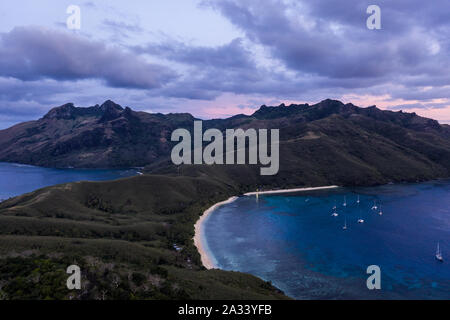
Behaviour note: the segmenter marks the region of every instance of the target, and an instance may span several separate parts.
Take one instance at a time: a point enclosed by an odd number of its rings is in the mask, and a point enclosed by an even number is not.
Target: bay
[[[400,184],[366,188],[340,188],[331,190],[272,195],[244,196],[229,204],[220,207],[209,216],[204,225],[205,237],[212,259],[219,268],[250,273],[272,283],[290,296],[299,299],[450,299],[450,180],[413,184]],[[367,269],[372,264],[381,268],[381,290],[369,290],[366,285]],[[435,259],[436,247],[439,241],[445,262],[441,263]],[[336,203],[338,216],[331,216]],[[365,223],[357,223],[360,218]]]
[[[83,169],[67,168],[63,169],[47,168],[35,166],[11,163],[0,162],[0,200],[4,200],[9,198],[36,190],[44,187],[63,183],[81,181],[98,181],[113,180],[133,176],[138,174],[138,169]]]

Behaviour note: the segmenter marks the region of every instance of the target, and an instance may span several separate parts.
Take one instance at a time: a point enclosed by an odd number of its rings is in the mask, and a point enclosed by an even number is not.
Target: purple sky
[[[314,103],[329,97],[362,106],[376,105],[386,109],[410,111],[450,123],[450,3],[446,0],[377,0],[313,1],[267,0],[263,1],[235,0],[160,0],[100,1],[50,0],[2,0],[0,4],[0,129],[18,122],[40,117],[52,107],[73,101],[77,106],[90,106],[111,99],[124,106],[152,112],[189,112],[200,118],[224,117],[239,113],[251,113],[261,105],[277,105],[281,103]],[[381,30],[370,30],[366,28],[367,6],[375,4],[381,8]],[[68,30],[66,24],[68,5],[78,5],[81,9],[81,30]]]

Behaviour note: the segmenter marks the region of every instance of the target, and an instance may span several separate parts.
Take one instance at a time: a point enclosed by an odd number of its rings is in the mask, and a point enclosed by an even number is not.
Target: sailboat
[[[335,199],[335,204],[333,208],[333,212],[332,215],[333,217],[337,217],[338,215],[338,213],[336,212],[337,206],[336,205],[336,201]]]
[[[379,207],[380,211],[378,213],[380,216],[384,214],[383,213],[381,209],[381,204]]]
[[[374,199],[374,204],[372,208],[372,210],[377,210],[378,208],[377,204],[376,206],[376,202]]]
[[[358,194],[356,203],[359,204],[360,202],[360,197]]]
[[[344,196],[344,201],[343,206],[346,207],[347,205],[346,200],[346,196]]]
[[[358,204],[359,210],[359,217],[361,218],[358,219],[358,223],[362,224],[363,222],[364,224],[364,219],[362,219],[361,214],[361,209]]]
[[[336,209],[332,214],[333,217],[337,217],[338,216],[338,212],[337,214]]]
[[[439,245],[439,243],[438,241],[436,255],[435,254],[436,259],[440,262],[441,262],[445,261],[443,259],[442,252]]]
[[[343,230],[347,230],[347,226],[346,219],[345,217],[344,227],[343,225]]]

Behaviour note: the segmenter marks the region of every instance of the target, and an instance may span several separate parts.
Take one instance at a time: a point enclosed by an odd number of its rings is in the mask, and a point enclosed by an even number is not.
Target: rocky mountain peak
[[[124,111],[124,109],[119,105],[110,100],[106,100],[100,107],[100,109],[102,113],[101,119],[98,121],[103,122],[113,120],[120,117]]]
[[[46,119],[70,119],[74,117],[74,113],[76,112],[76,108],[73,103],[67,103],[65,104],[51,109],[44,117]]]
[[[100,106],[100,110],[103,112],[121,111],[125,110],[118,104],[117,104],[111,100],[107,100]]]

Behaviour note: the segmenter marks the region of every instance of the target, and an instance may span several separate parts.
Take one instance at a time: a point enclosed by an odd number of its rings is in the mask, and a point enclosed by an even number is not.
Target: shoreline
[[[271,190],[250,192],[243,194],[246,196],[248,196],[260,194],[271,194],[288,193],[301,192],[306,191],[310,191],[328,189],[339,188],[339,186],[335,185],[331,185],[331,186],[311,187],[298,188],[288,189]]]
[[[203,224],[210,215],[216,209],[225,204],[228,204],[233,202],[239,197],[233,196],[225,200],[217,203],[207,209],[203,213],[199,218],[194,225],[195,232],[193,240],[196,247],[201,257],[201,261],[204,267],[209,270],[217,268],[213,261],[213,258],[210,253],[205,238]],[[263,191],[249,192],[244,194],[244,196],[249,196],[263,194],[273,194],[292,193],[297,192],[318,190],[338,188],[340,186],[333,185],[331,186],[311,187],[299,188],[287,189],[273,190]]]
[[[208,253],[207,245],[205,241],[203,224],[212,212],[219,207],[225,204],[230,203],[234,201],[239,197],[233,196],[224,201],[215,204],[206,210],[204,212],[196,222],[194,226],[195,234],[193,240],[196,247],[201,257],[201,261],[203,265],[206,269],[212,269],[216,268],[213,262],[211,257]]]

